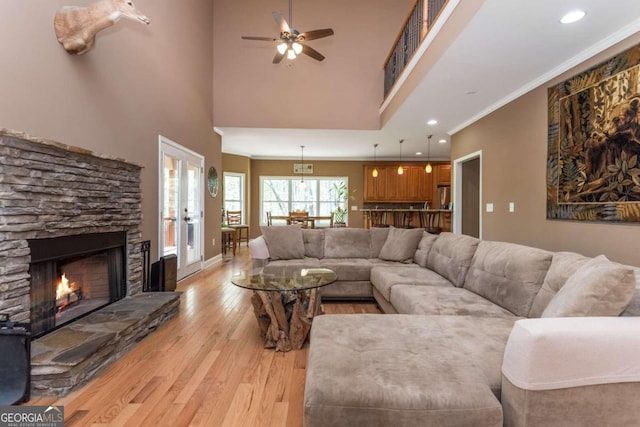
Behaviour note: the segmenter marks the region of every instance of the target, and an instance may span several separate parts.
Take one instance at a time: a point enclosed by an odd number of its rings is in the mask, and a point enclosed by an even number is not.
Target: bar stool
[[[248,244],[249,240],[249,225],[242,222],[242,211],[227,211],[227,224],[236,231],[236,242],[239,247],[243,240]],[[242,236],[244,231],[244,237]]]
[[[394,219],[394,227],[399,228],[413,228],[411,224],[413,217],[413,212],[401,211],[396,211],[393,213]]]
[[[442,230],[440,224],[440,211],[421,211],[419,216],[420,220],[420,227],[423,228],[428,232],[432,234],[440,234]]]
[[[369,211],[370,222],[370,226],[373,227],[389,227],[389,226],[386,221],[386,212],[384,211],[373,210]]]

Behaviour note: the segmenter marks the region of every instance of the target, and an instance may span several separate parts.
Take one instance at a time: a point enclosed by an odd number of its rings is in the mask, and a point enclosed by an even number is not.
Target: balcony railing
[[[385,62],[384,96],[387,96],[394,84],[401,74],[426,36],[435,21],[446,4],[448,0],[417,0],[396,40],[395,44]]]

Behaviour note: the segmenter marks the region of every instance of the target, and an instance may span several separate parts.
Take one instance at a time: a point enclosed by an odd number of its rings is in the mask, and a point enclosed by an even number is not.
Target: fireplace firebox
[[[54,238],[27,240],[32,254],[29,268],[30,280],[30,296],[31,302],[30,317],[31,333],[33,337],[41,336],[61,326],[125,297],[126,293],[126,232],[111,232],[74,235]]]

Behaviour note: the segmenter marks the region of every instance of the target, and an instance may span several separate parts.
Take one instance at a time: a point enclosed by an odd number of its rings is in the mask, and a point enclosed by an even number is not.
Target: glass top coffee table
[[[234,285],[254,291],[252,298],[252,305],[262,334],[265,340],[265,348],[273,348],[277,351],[288,351],[302,348],[310,330],[313,317],[320,312],[320,299],[317,294],[318,288],[336,282],[337,276],[334,271],[322,268],[272,268],[268,266],[264,268],[244,271],[231,277],[231,281]]]

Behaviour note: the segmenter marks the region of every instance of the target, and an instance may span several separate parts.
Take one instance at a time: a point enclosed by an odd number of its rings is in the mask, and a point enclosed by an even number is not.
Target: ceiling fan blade
[[[272,63],[275,64],[279,64],[282,60],[284,58],[286,51],[283,53],[276,52],[276,54],[273,59]]]
[[[280,28],[281,33],[291,33],[291,31],[290,27],[286,21],[278,11],[273,11],[272,13],[274,18],[276,22]]]
[[[277,41],[277,39],[268,37],[259,37],[247,36],[243,36],[240,38],[247,40],[269,41]]]
[[[304,32],[300,34],[298,38],[304,41],[307,41],[326,37],[330,36],[334,34],[333,30],[330,28],[326,29],[322,29]]]
[[[302,47],[302,53],[303,53],[319,61],[321,61],[325,59],[325,57],[317,51],[314,49],[308,46],[303,44]]]

